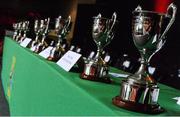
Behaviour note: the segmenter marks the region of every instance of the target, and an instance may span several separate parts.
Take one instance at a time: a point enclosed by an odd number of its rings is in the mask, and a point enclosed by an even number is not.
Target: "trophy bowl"
[[[108,75],[109,68],[105,61],[103,60],[102,56],[103,48],[109,44],[112,40],[114,36],[115,30],[115,26],[117,23],[116,19],[117,15],[115,12],[114,12],[111,19],[105,18],[101,16],[101,14],[95,17],[93,17],[93,21],[92,34],[93,39],[97,46],[97,53],[95,58],[87,62],[85,65],[83,73],[81,74],[81,78],[84,79],[88,80],[97,81],[108,83],[112,82],[111,81]]]
[[[126,79],[122,81],[121,89],[120,94],[121,95],[117,96],[112,100],[115,105],[126,109],[140,112],[145,113],[149,113],[154,114],[163,112],[164,110],[158,103],[159,88],[154,78],[149,74],[148,69],[150,60],[154,54],[160,50],[164,44],[165,44],[166,40],[165,36],[168,31],[172,25],[175,19],[176,12],[177,8],[176,7],[173,3],[168,6],[166,14],[159,13],[155,12],[142,10],[143,9],[139,6],[133,11],[132,24],[132,35],[134,43],[136,47],[139,51],[141,56],[140,64],[141,64],[139,68],[135,74],[131,75]]]

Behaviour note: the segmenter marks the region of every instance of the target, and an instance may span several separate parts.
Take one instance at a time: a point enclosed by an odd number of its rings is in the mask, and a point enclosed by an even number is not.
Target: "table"
[[[112,104],[112,98],[119,94],[120,90],[121,82],[122,78],[111,78],[115,81],[111,84],[108,84],[83,80],[79,78],[80,73],[74,72],[67,72],[65,71],[53,62],[48,61],[36,54],[31,52],[29,49],[22,47],[10,38],[5,36],[3,54],[2,75],[1,73],[4,91],[9,104],[10,111],[10,115],[13,116],[17,115],[22,116],[54,116],[58,115],[69,116],[117,116],[123,115],[124,116],[137,115],[135,116],[144,115],[148,114],[144,114],[130,111],[117,107]],[[166,112],[157,115],[157,116],[166,115],[180,115],[180,107],[173,98],[174,97],[180,96],[180,91],[171,87],[161,84],[159,84],[160,89],[159,104],[166,109]],[[113,69],[112,68],[113,72],[122,73],[123,71],[117,69]]]

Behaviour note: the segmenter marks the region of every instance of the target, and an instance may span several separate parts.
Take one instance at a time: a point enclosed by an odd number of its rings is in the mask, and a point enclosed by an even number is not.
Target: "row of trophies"
[[[132,13],[132,34],[133,40],[135,45],[139,51],[141,56],[140,65],[139,69],[135,73],[122,81],[121,89],[120,94],[112,99],[112,103],[117,106],[130,110],[146,113],[160,113],[164,111],[164,110],[158,103],[159,88],[155,80],[148,71],[148,68],[151,57],[162,48],[166,41],[165,35],[168,31],[172,25],[175,19],[176,12],[177,8],[173,3],[168,6],[166,14],[150,11],[143,10],[139,5]],[[84,59],[84,69],[80,76],[83,79],[102,82],[111,83],[111,79],[108,75],[109,71],[109,67],[107,63],[111,57],[102,58],[103,48],[109,44],[113,38],[116,30],[117,22],[117,15],[114,11],[112,18],[104,18],[100,14],[93,18],[92,37],[97,46],[97,53],[95,57],[93,52],[87,59]],[[49,60],[56,61],[60,59],[65,53],[65,48],[62,44],[62,39],[64,39],[70,30],[70,25],[71,19],[70,15],[67,19],[63,19],[60,15],[56,20],[55,25],[55,33],[57,34],[58,40],[56,44],[53,48],[51,53],[47,59]],[[31,49],[33,52],[38,53],[40,52],[49,46],[45,40],[48,33],[48,28],[50,20],[48,17],[47,19],[38,21],[36,19],[34,26],[34,31],[36,35],[35,40],[30,43],[27,47]],[[28,29],[29,22],[21,22],[13,25],[15,30],[14,37],[12,38],[18,42],[22,42],[25,36]],[[170,21],[168,23],[164,21]],[[39,39],[41,36],[41,40]],[[76,51],[79,52],[80,50]]]
[[[25,22],[14,23],[13,26],[14,30],[15,28],[13,39],[19,42],[23,42],[21,41],[24,40],[26,38],[26,34],[29,28],[28,29],[29,25],[29,21],[23,21]]]
[[[48,19],[40,20],[35,20],[34,25],[34,27],[35,39],[30,41],[27,46],[27,48],[29,48],[35,53],[39,53],[45,49],[49,46],[53,46],[55,42],[53,39],[49,45],[47,42],[47,37],[50,31],[49,28],[50,18],[46,18]],[[55,25],[55,29],[54,29],[56,36],[57,34],[58,40],[53,48],[51,53],[47,59],[53,61],[57,61],[65,52],[65,48],[66,44],[62,45],[62,41],[65,37],[69,31],[70,27],[71,18],[69,15],[68,19],[62,19],[60,15],[57,19],[56,17]],[[25,22],[14,23],[13,25],[15,32],[13,36],[13,39],[19,43],[20,43],[25,39],[26,35],[26,34],[29,29],[28,25],[25,25],[26,28],[24,29],[23,25],[19,25],[19,24],[23,24]],[[27,22],[29,21],[24,21]]]

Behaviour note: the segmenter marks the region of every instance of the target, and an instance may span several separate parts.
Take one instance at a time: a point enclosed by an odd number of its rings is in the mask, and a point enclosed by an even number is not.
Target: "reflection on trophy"
[[[38,53],[45,49],[48,45],[45,40],[46,36],[47,38],[48,30],[49,26],[50,18],[48,18],[44,20],[41,20],[40,29],[40,33],[42,36],[42,37],[41,41],[38,41],[38,43],[35,48],[34,52],[37,53]]]
[[[55,28],[55,32],[58,37],[58,41],[56,45],[51,51],[50,55],[47,59],[51,61],[56,61],[60,59],[63,54],[64,56],[65,50],[65,49],[62,45],[63,38],[64,39],[65,39],[67,35],[68,34],[71,27],[70,25],[71,21],[71,17],[70,16],[66,19],[62,19],[60,15],[57,19],[56,17]]]
[[[102,17],[100,13],[97,17],[93,17],[94,21],[92,32],[92,36],[97,46],[97,53],[95,58],[87,62],[86,62],[84,70],[82,74],[81,73],[81,78],[84,79],[109,83],[111,82],[110,78],[108,76],[109,67],[108,66],[104,60],[103,60],[102,56],[103,48],[110,43],[114,36],[116,21],[116,17],[118,16],[114,12],[111,19],[105,18]]]
[[[132,26],[132,32],[133,40],[135,45],[139,51],[141,56],[140,67],[137,72],[133,75],[130,76],[126,79],[122,81],[121,90],[120,95],[113,98],[113,104],[120,107],[135,111],[146,113],[160,113],[164,111],[164,110],[158,103],[159,87],[158,87],[156,82],[150,74],[149,75],[148,69],[149,63],[152,56],[161,49],[165,42],[165,36],[167,32],[173,23],[174,22],[177,8],[173,3],[168,6],[167,13],[163,14],[155,12],[149,11],[145,11],[139,6],[133,11]],[[168,22],[164,21],[169,21],[169,24]]]

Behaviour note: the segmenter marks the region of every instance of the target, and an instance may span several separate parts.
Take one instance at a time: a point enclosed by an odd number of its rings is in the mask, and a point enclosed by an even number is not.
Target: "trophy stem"
[[[155,82],[151,75],[149,73],[148,69],[149,65],[149,61],[152,56],[148,56],[146,49],[143,49],[140,53],[141,56],[140,63],[141,64],[138,70],[137,71],[132,77],[130,75],[130,78],[134,78],[132,79],[137,78],[134,80],[139,81],[141,81],[137,83],[144,84],[148,84],[146,83],[151,84],[155,84]]]
[[[95,58],[95,62],[97,62],[101,60],[102,51],[104,51],[99,47],[98,46],[97,53]]]
[[[41,41],[43,44],[44,42],[46,37],[44,33]]]
[[[60,58],[65,52],[65,50],[62,46],[62,36],[60,34],[58,37],[58,42],[56,46],[57,49],[60,53]]]
[[[35,38],[36,43],[37,42],[39,37],[38,34],[37,34]]]

